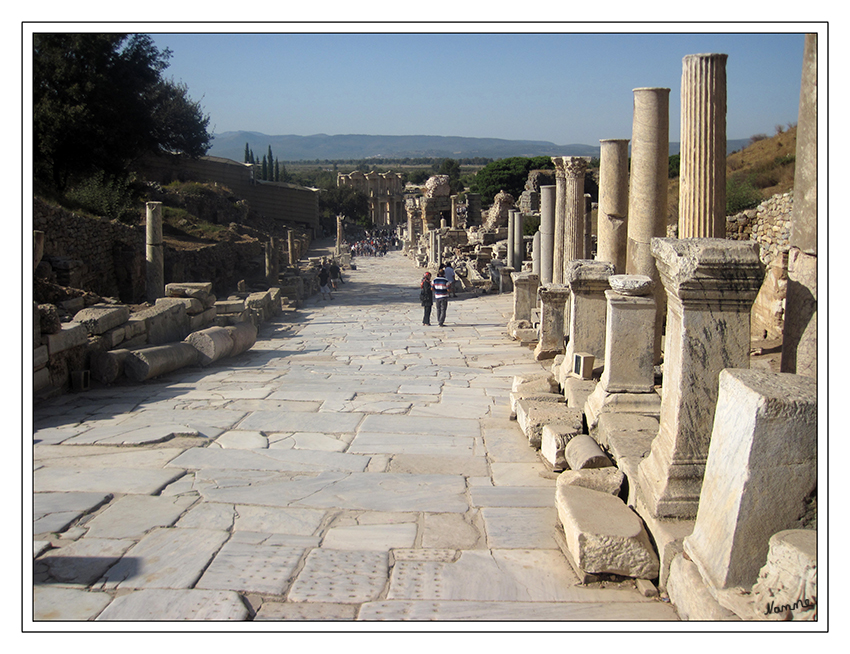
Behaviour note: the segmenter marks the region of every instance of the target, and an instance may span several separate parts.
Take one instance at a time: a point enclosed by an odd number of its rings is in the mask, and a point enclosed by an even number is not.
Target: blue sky
[[[653,33],[590,34],[548,33],[326,33],[224,34],[150,33],[158,47],[174,52],[166,75],[187,84],[191,98],[200,101],[215,132],[246,130],[272,134],[419,134],[551,141],[560,145],[575,143],[595,144],[603,138],[628,138],[631,133],[633,88],[657,86],[670,88],[670,141],[679,141],[681,68],[684,55],[713,52],[728,53],[727,135],[731,140],[773,131],[776,124],[797,123],[804,36],[791,25],[779,24],[771,27],[790,33]]]

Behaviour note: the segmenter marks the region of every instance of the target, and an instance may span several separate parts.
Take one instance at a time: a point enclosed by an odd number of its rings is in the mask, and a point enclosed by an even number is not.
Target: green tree
[[[252,163],[252,154],[247,141],[245,147],[244,159],[244,163]]]
[[[329,217],[334,217],[338,215],[342,215],[361,224],[368,226],[368,198],[364,193],[352,187],[342,186],[323,190],[319,196],[319,207],[322,214]]]
[[[490,202],[502,189],[517,199],[524,189],[528,176],[529,171],[537,169],[553,169],[554,165],[549,157],[541,156],[532,158],[520,157],[512,157],[495,161],[484,166],[473,179],[470,185],[470,191],[480,194],[485,202]]]
[[[268,165],[266,155],[263,155],[261,173],[261,179],[265,181],[268,179]]]
[[[449,179],[450,190],[452,194],[456,194],[462,192],[464,188],[461,178],[461,169],[460,164],[457,160],[446,158],[434,166],[437,174],[442,175],[447,175]]]
[[[149,36],[136,34],[68,34],[44,33],[33,36],[33,121],[34,173],[37,180],[63,191],[71,178],[86,178],[100,170],[114,178],[127,175],[132,161],[147,152],[177,151],[194,156],[205,154],[212,140],[207,130],[209,120],[198,104],[188,98],[185,86],[163,79],[162,74],[167,67],[171,52],[158,50]]]

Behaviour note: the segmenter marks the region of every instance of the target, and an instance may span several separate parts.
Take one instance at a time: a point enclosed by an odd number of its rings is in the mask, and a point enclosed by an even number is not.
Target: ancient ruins
[[[808,34],[804,56],[794,192],[745,215],[725,217],[726,54],[691,54],[682,61],[681,189],[676,237],[671,237],[666,220],[670,88],[634,88],[633,134],[600,141],[599,205],[589,203],[584,189],[589,162],[583,157],[553,156],[554,171],[533,171],[520,199],[501,192],[486,212],[478,195],[451,196],[447,177],[432,176],[421,197],[405,199],[399,174],[340,174],[339,183],[367,191],[373,223],[402,237],[405,260],[419,273],[453,263],[460,297],[511,299],[502,333],[529,367],[509,378],[501,430],[519,428],[533,457],[554,480],[545,500],[557,521],[544,536],[559,549],[580,584],[628,584],[644,596],[668,600],[680,620],[817,620],[818,439],[817,346],[817,42]],[[62,386],[77,391],[123,379],[141,383],[190,366],[205,368],[251,349],[264,322],[296,310],[317,291],[322,258],[305,259],[303,243],[270,241],[266,247],[267,290],[243,288],[223,300],[215,297],[210,283],[163,283],[160,209],[154,202],[147,207],[146,295],[154,306],[133,315],[122,304],[64,305],[74,320],[61,323],[55,307],[34,306],[34,390],[43,392]],[[504,607],[476,605],[456,615],[437,601],[462,595],[461,583],[444,597],[436,590],[429,609],[403,594],[407,588],[392,576],[388,598],[353,584],[349,601],[322,575],[320,582],[295,585],[277,618],[395,619],[393,599],[406,599],[407,618],[514,619]],[[435,536],[431,550],[413,547],[415,528],[396,507],[397,524],[380,525],[398,570],[411,570],[410,587],[425,588],[427,575],[496,550],[453,549]],[[335,568],[339,577],[386,574],[384,559],[348,559],[343,548],[312,550],[301,573]],[[353,442],[371,453],[402,416],[368,415],[373,431],[359,430]],[[465,417],[463,393],[420,414],[435,418],[428,428],[443,429],[439,420]],[[781,362],[774,368],[751,344],[765,338],[782,338]],[[352,259],[341,216],[331,257],[351,271]],[[328,601],[326,613],[292,613],[291,604]],[[306,422],[288,430],[301,438],[318,438],[322,428]],[[255,411],[252,438],[268,446],[267,430]],[[357,450],[333,443],[340,471]],[[358,401],[329,382],[330,392],[339,407]],[[122,584],[117,564],[106,576],[100,590]],[[239,503],[226,484],[214,488],[223,502]],[[440,468],[437,454],[405,465]],[[498,488],[471,484],[487,473],[468,473],[473,494]],[[415,391],[396,385],[389,393],[433,393],[420,381]],[[226,450],[191,448],[180,457],[212,455]],[[540,219],[536,235],[523,234],[529,218]],[[367,517],[333,533],[370,527]],[[557,619],[557,601],[547,602],[545,619]],[[211,558],[222,542],[201,543]],[[400,413],[386,393],[378,403]],[[348,418],[354,414],[328,412],[311,416]],[[372,489],[364,507],[386,491]],[[449,416],[436,411],[444,403],[457,413]],[[213,460],[187,467],[217,469]],[[526,567],[532,577],[550,564]],[[490,539],[495,523],[491,515],[485,517]],[[280,546],[264,556],[284,556]],[[353,424],[330,431],[355,432]],[[222,588],[205,573],[210,589]],[[36,557],[50,549],[45,539]],[[322,591],[337,599],[316,599]]]

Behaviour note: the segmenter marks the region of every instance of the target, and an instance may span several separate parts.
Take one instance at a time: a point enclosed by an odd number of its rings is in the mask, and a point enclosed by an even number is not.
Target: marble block
[[[556,487],[556,504],[560,521],[563,526],[567,547],[577,568],[588,573],[606,573],[648,579],[657,578],[659,571],[659,561],[640,518],[617,497],[579,486],[562,484]]]
[[[517,421],[528,439],[530,447],[540,448],[543,428],[546,424],[551,424],[581,431],[582,419],[580,411],[569,409],[567,407],[549,402],[536,402],[532,400],[520,400],[517,405]]]
[[[625,476],[618,468],[612,466],[603,468],[591,468],[579,470],[566,470],[558,476],[556,488],[565,485],[573,485],[617,496],[621,489]]]

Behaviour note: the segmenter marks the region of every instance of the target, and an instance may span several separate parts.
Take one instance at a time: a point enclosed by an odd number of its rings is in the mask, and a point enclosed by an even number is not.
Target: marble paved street
[[[514,374],[541,370],[530,352],[505,336],[511,296],[461,294],[450,302],[445,327],[422,325],[417,291],[421,271],[398,251],[383,258],[359,258],[332,300],[311,297],[297,313],[262,325],[258,341],[250,351],[205,368],[190,368],[141,384],[124,383],[44,401],[34,411],[34,620],[442,620],[499,621],[676,620],[670,604],[641,595],[632,583],[580,585],[556,542],[555,477],[546,471],[509,412],[508,394]]]

